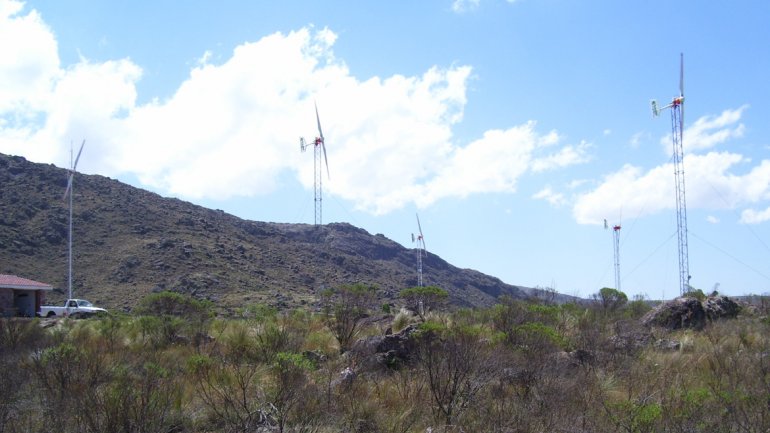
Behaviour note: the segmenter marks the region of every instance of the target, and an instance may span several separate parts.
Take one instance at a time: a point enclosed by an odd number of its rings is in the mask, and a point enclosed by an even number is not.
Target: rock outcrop
[[[735,318],[741,310],[741,306],[739,304],[725,296],[708,297],[703,304],[707,316],[711,321],[715,320],[729,318]]]
[[[690,297],[679,297],[658,306],[646,314],[642,319],[642,323],[646,326],[656,326],[671,330],[686,328],[697,329],[701,329],[705,326],[707,318],[705,310],[698,299]]]
[[[351,351],[355,357],[359,360],[359,364],[362,368],[367,369],[387,368],[396,369],[402,366],[410,364],[415,361],[417,348],[413,335],[418,329],[417,325],[409,325],[398,333],[379,336],[373,336],[358,340]]]
[[[687,329],[701,330],[709,321],[731,318],[735,318],[740,311],[740,306],[735,302],[724,296],[709,297],[702,302],[695,298],[686,296],[674,299],[658,306],[646,314],[642,319],[642,324],[648,327],[657,326],[668,330]]]

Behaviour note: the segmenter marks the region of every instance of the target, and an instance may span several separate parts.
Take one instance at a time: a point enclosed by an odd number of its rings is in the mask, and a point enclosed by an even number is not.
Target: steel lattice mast
[[[614,259],[615,283],[615,290],[621,291],[620,264],[619,235],[620,236],[621,224],[613,225],[613,237]],[[609,227],[607,220],[605,218],[604,223],[604,230],[608,229]]]
[[[424,236],[422,231],[418,213],[416,215],[418,227],[418,235],[412,234],[412,243],[416,242],[418,247],[417,249],[418,265],[418,287],[424,287],[423,276],[423,253],[427,258],[427,251],[425,245]]]
[[[683,88],[683,54],[680,54],[680,95],[674,98],[670,104],[659,108],[656,101],[652,101],[653,116],[657,116],[663,109],[671,108],[672,137],[676,200],[678,248],[680,296],[690,291],[690,284],[688,240],[685,186],[684,157],[683,150],[683,104],[685,99]]]
[[[325,162],[327,174],[329,177],[328,160],[326,154],[324,138],[321,127],[320,120],[318,113],[317,104],[315,107],[319,136],[314,139],[312,144],[314,148],[314,225],[322,225],[322,176],[323,168],[321,156],[323,152],[323,162]],[[300,138],[301,151],[305,151],[310,144],[306,143],[304,138]]]

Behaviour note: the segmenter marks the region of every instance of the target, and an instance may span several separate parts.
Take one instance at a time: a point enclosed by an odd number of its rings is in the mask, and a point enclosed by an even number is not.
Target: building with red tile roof
[[[12,316],[17,316],[34,317],[40,311],[40,307],[45,301],[45,293],[53,289],[52,285],[12,275],[0,274],[0,315],[7,317]]]

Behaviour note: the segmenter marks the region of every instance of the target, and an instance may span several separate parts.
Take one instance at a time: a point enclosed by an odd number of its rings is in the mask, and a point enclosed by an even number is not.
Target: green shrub
[[[205,339],[213,314],[213,304],[205,300],[199,300],[189,296],[173,292],[165,291],[151,294],[142,299],[137,310],[139,314],[159,318],[162,338],[158,343],[163,344],[175,343],[181,338],[189,338],[197,348]]]
[[[564,349],[567,346],[566,341],[554,328],[544,324],[536,322],[530,322],[514,327],[509,334],[509,342],[517,346],[522,346],[528,348],[538,348],[548,350]]]

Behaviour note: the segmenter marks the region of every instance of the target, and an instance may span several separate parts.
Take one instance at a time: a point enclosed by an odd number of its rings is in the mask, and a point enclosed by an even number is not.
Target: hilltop
[[[373,234],[346,223],[334,223],[321,226],[252,221],[139,189],[103,176],[78,174],[75,181],[73,289],[77,297],[87,298],[108,308],[129,310],[147,293],[170,290],[214,301],[225,312],[245,303],[266,303],[282,308],[314,304],[318,291],[324,288],[360,282],[377,286],[380,302],[393,302],[400,290],[417,284],[415,250],[406,248],[380,234]],[[63,299],[67,284],[67,203],[61,199],[66,186],[67,170],[50,165],[33,163],[21,157],[0,155],[0,273],[16,274],[48,283],[63,290],[49,294],[49,301],[57,302]],[[458,268],[429,252],[423,263],[427,283],[449,290],[451,303],[460,306],[483,306],[492,304],[501,294],[523,299],[533,290],[508,284],[474,270]]]

